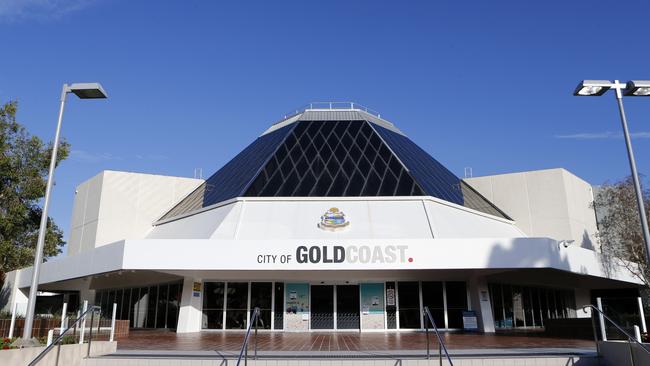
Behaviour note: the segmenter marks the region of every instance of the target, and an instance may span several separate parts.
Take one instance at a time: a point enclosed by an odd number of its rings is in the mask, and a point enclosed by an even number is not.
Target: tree
[[[17,102],[12,101],[0,106],[0,284],[6,272],[33,264],[42,210],[38,203],[45,195],[47,176],[51,157],[52,143],[45,145],[42,140],[29,134],[23,126],[16,121]],[[62,232],[52,220],[48,219],[44,250],[44,258],[52,257],[60,253],[64,244]],[[57,165],[69,155],[69,144],[65,141],[60,144],[57,159]]]
[[[642,281],[646,286],[650,286],[650,269],[647,265],[644,241],[638,211],[638,207],[632,177],[628,177],[624,180],[613,184],[606,183],[598,189],[593,202],[598,215],[600,246],[607,265],[615,264],[622,265],[633,275]],[[650,193],[647,189],[643,191],[646,216],[650,218]]]

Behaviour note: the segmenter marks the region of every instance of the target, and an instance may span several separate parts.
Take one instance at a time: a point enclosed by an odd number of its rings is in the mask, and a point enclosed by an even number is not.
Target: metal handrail
[[[238,358],[236,366],[239,366],[243,356],[244,360],[244,365],[247,365],[248,351],[248,345],[250,333],[254,323],[255,327],[255,331],[254,354],[254,359],[257,360],[257,341],[258,323],[260,311],[260,307],[255,307],[251,316],[249,320],[248,328],[246,332],[245,336]]]
[[[60,342],[66,334],[71,329],[75,329],[78,323],[86,320],[86,316],[91,312],[91,322],[89,332],[87,358],[90,352],[90,347],[92,340],[92,334],[93,320],[95,311],[101,311],[101,308],[98,306],[92,306],[81,314],[72,325],[69,326],[54,340],[29,363],[28,366],[32,366],[35,365],[49,353],[54,347],[58,345],[57,354],[56,364],[58,364],[58,358],[60,351]]]
[[[432,324],[433,328],[438,340],[439,346],[439,362],[442,366],[442,351],[444,350],[445,355],[448,361],[450,366],[453,366],[453,363],[448,352],[443,340],[442,339],[428,307],[429,306],[424,306],[423,312],[425,316],[425,320],[424,322],[426,335],[427,347],[427,359],[431,359],[430,358],[429,335],[427,319]]]
[[[603,318],[610,322],[613,325],[622,333],[627,337],[629,342],[633,342],[639,344],[646,353],[650,354],[650,350],[649,350],[640,342],[636,338],[636,337],[631,335],[615,322],[596,306],[590,304],[583,306],[583,311],[587,314],[587,308],[591,308],[595,310],[603,316]],[[596,334],[595,329],[594,330],[594,334]],[[603,333],[605,330],[603,328]]]

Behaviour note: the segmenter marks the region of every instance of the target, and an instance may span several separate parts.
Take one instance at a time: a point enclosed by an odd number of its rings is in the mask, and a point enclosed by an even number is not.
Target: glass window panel
[[[167,327],[171,329],[175,329],[177,325],[178,317],[178,313],[182,291],[182,285],[178,283],[174,284],[170,284],[169,289],[168,301],[167,310]]]
[[[101,309],[101,316],[104,317],[110,317],[110,313],[112,312],[112,305],[114,301],[116,295],[116,291],[114,290],[110,290],[107,294],[108,296],[105,308]]]
[[[463,184],[461,180],[407,137],[377,125],[372,125],[373,129],[379,134],[397,156],[406,166],[411,174],[429,195],[449,201],[460,205],[464,205],[497,216],[508,218],[504,213],[468,185]],[[387,155],[382,149],[381,155]]]
[[[373,163],[373,167],[379,176],[383,176],[387,167],[387,166],[383,159],[378,155],[377,155]]]
[[[523,327],[525,326],[523,306],[523,294],[521,286],[512,286],[513,303],[513,307],[515,323],[515,327]]]
[[[350,149],[349,153],[351,160],[355,162],[358,161],[361,156],[362,152],[361,150],[357,145],[353,145]]]
[[[246,329],[246,319],[248,304],[248,283],[244,282],[227,282],[226,315],[226,329]]]
[[[510,285],[503,285],[502,288],[503,297],[504,315],[504,328],[511,328],[514,326],[513,317],[513,303],[512,290]]]
[[[310,321],[310,325],[311,329],[334,329],[334,286],[330,285],[313,285],[310,289],[311,302]]]
[[[562,290],[558,290],[554,291],[556,299],[556,310],[558,318],[566,318],[566,311],[565,298],[564,294]]]
[[[495,323],[495,327],[498,329],[505,328],[504,314],[502,293],[501,284],[490,284],[489,287],[490,298],[493,311],[493,315]]]
[[[101,310],[102,314],[106,314],[107,312],[110,293],[108,290],[104,290],[103,292],[102,290],[102,295],[100,305]]]
[[[531,295],[532,315],[534,326],[539,327],[544,325],[541,321],[541,311],[539,297],[539,289],[537,288],[532,288],[530,289]]]
[[[224,299],[225,283],[223,282],[204,282],[203,305],[203,309],[223,310]]]
[[[326,170],[320,177],[319,177],[315,187],[314,188],[311,193],[312,196],[325,196],[328,190],[331,183],[332,183],[332,179]]]
[[[332,197],[341,196],[342,196],[344,192],[347,185],[348,180],[343,171],[339,171],[338,175],[337,176],[334,180],[332,184],[328,193],[328,196]]]
[[[387,171],[384,176],[382,182],[379,192],[380,197],[381,196],[393,196],[395,192],[397,185],[397,180],[390,171]]]
[[[445,283],[446,294],[448,314],[448,328],[455,329],[462,329],[463,327],[462,312],[468,309],[466,283],[461,281],[450,281]]]
[[[243,195],[243,191],[254,178],[256,173],[261,170],[263,164],[282,142],[287,135],[292,131],[296,124],[291,124],[259,137],[214,174],[203,184],[163,216],[164,219],[176,216],[202,208],[234,197]],[[214,189],[208,189],[208,187],[219,187]]]
[[[136,327],[141,328],[146,327],[146,320],[148,312],[149,292],[149,288],[147,287],[140,288],[140,293],[137,317],[137,323]]]
[[[426,281],[422,283],[422,291],[423,305],[428,307],[435,322],[438,328],[445,328],[444,313],[443,282],[432,282]]]
[[[255,307],[259,307],[261,311],[258,324],[258,329],[271,329],[271,303],[273,287],[271,282],[253,282],[251,285],[251,313]]]
[[[381,183],[381,179],[380,178],[375,172],[371,170],[367,178],[367,179],[362,195],[365,196],[376,196],[378,192],[379,187]]]
[[[130,312],[131,306],[130,308],[131,295],[132,289],[125,289],[123,298],[121,314],[120,315],[120,319],[123,320],[128,320],[130,319],[131,311]]]
[[[412,282],[398,282],[398,287],[399,321],[401,329],[421,329],[420,316],[421,314],[419,298],[419,283],[414,281]]]
[[[567,290],[566,293],[566,301],[565,303],[567,307],[567,317],[574,318],[577,316],[576,313],[575,292],[572,290]]]
[[[369,160],[366,156],[362,156],[358,162],[358,168],[363,175],[367,175],[371,168],[371,164]]]
[[[158,291],[157,313],[156,316],[156,328],[167,328],[166,319],[166,315],[168,299],[168,295],[169,291],[168,292],[169,284],[164,284],[159,286]]]
[[[530,327],[534,326],[533,319],[533,313],[531,297],[531,292],[529,287],[523,287],[523,295],[522,293],[525,326]]]
[[[148,300],[148,304],[146,318],[146,328],[155,328],[156,313],[157,295],[158,290],[156,285],[149,288]]]
[[[359,285],[336,285],[336,295],[337,312],[336,317],[337,325],[337,329],[360,329],[360,290]]]
[[[130,319],[130,327],[135,328],[139,327],[137,323],[138,311],[140,310],[138,309],[140,302],[140,289],[138,288],[133,288],[131,294],[131,301],[130,305],[131,309],[130,314],[131,312]]]
[[[278,330],[283,329],[284,300],[284,283],[280,282],[276,282],[274,292],[275,290],[274,312],[274,328]]]
[[[353,175],[350,181],[346,190],[346,196],[358,196],[363,188],[364,182],[364,180],[361,174],[358,170],[356,170]]]

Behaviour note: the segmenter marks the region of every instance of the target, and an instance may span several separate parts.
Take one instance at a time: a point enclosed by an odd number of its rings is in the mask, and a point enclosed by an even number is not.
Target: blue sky
[[[356,101],[378,111],[459,176],[466,167],[472,167],[475,176],[545,168],[564,167],[593,184],[618,180],[630,173],[614,97],[572,98],[572,92],[579,79],[649,79],[650,42],[645,24],[650,13],[649,1],[501,1],[497,2],[425,1],[267,1],[253,2],[73,0],[1,0],[0,5],[0,40],[4,48],[0,60],[0,102],[16,99],[20,102],[19,119],[35,135],[52,140],[62,82],[100,81],[111,96],[107,101],[68,99],[62,134],[72,145],[72,156],[57,169],[50,215],[68,233],[75,186],[105,169],[189,176],[200,166],[207,176],[218,169],[283,114],[310,101]],[[626,98],[626,105],[640,172],[650,175],[650,98]]]

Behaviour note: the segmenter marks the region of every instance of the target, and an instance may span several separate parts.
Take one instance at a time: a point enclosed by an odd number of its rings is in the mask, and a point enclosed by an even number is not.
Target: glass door
[[[334,329],[334,319],[333,315],[334,311],[334,285],[313,285],[311,288],[311,329]]]
[[[227,293],[226,304],[226,329],[247,329],[248,296],[248,282],[228,282],[226,288]]]
[[[421,329],[421,323],[420,296],[419,287],[419,283],[415,281],[409,282],[398,282],[398,295],[399,317],[399,321],[400,329]]]
[[[337,329],[360,329],[360,313],[359,315],[360,302],[359,285],[336,285],[336,300],[337,310],[336,308]]]

